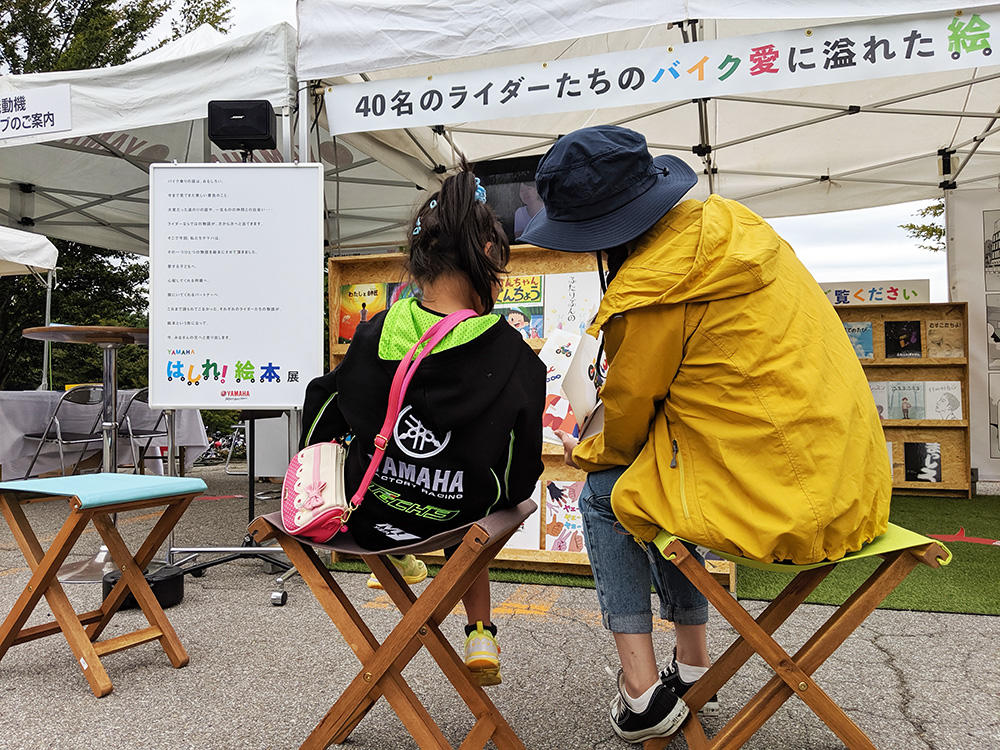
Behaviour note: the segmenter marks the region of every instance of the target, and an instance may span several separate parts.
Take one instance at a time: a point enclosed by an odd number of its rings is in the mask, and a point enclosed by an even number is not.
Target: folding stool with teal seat
[[[0,627],[0,660],[12,646],[62,631],[95,696],[101,697],[111,692],[113,685],[99,657],[158,639],[175,669],[185,666],[189,658],[144,576],[146,566],[193,499],[207,488],[201,479],[109,473],[0,482],[0,508],[33,574]],[[98,609],[83,613],[75,612],[57,578],[57,571],[91,520],[103,540],[122,576]],[[47,551],[43,550],[21,506],[53,500],[69,501],[69,514]],[[112,513],[167,506],[135,554],[131,554],[112,521]],[[149,622],[149,627],[102,641],[98,639],[130,591]],[[43,595],[56,621],[23,627]]]
[[[950,562],[951,552],[937,541],[890,523],[887,532],[862,548],[838,560],[799,565],[760,562],[713,550],[716,554],[735,563],[760,569],[797,574],[756,620],[691,556],[680,539],[662,531],[653,544],[699,589],[741,636],[683,697],[692,712],[681,728],[691,750],[741,747],[792,694],[798,695],[850,750],[875,750],[872,741],[810,677],[820,666],[919,563],[936,569]],[[771,636],[838,564],[874,557],[884,558],[881,564],[795,654],[791,657]],[[698,711],[755,653],[761,656],[776,674],[710,741],[697,718]],[[643,750],[661,750],[670,740],[658,739],[645,742]]]

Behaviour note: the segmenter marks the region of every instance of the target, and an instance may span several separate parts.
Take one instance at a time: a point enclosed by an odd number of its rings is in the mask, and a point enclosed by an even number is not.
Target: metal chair
[[[96,385],[79,385],[65,391],[59,399],[43,431],[39,433],[29,433],[24,436],[26,440],[39,442],[24,477],[28,479],[44,445],[53,443],[58,446],[62,475],[66,474],[64,446],[82,446],[80,454],[73,467],[72,473],[75,474],[86,452],[87,446],[93,443],[102,443],[104,437],[98,428],[103,413],[98,409],[88,433],[63,430],[60,420],[60,414],[64,418],[85,411],[84,407],[91,407],[103,404],[103,387]]]
[[[138,402],[148,405],[149,401],[149,393],[148,388],[142,388],[133,393],[126,401],[118,420],[119,426],[119,436],[129,440],[133,461],[133,473],[139,474],[146,457],[152,440],[156,438],[166,438],[168,434],[165,425],[165,413],[161,410],[152,428],[141,428],[133,427],[130,412],[134,403]],[[162,455],[153,454],[152,458],[156,460],[165,460]],[[144,440],[145,444],[140,448],[138,444]]]

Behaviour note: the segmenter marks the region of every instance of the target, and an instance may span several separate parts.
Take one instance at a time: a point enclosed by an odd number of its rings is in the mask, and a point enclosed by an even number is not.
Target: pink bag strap
[[[476,316],[476,312],[470,309],[464,309],[449,314],[430,327],[399,363],[391,385],[386,417],[382,426],[374,440],[375,452],[361,483],[351,499],[352,506],[359,505],[379,466],[383,457],[403,403],[407,388],[420,362],[429,355],[441,340],[463,321]],[[418,354],[416,351],[424,345]]]

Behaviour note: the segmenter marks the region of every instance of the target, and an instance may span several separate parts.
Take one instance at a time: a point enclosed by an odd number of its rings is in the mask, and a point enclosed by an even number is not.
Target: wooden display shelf
[[[870,382],[960,382],[961,388],[962,420],[917,419],[883,419],[882,425],[886,441],[892,445],[893,490],[902,493],[954,497],[971,497],[972,488],[971,471],[968,353],[968,312],[966,303],[928,303],[920,304],[847,306],[835,308],[845,324],[868,322],[872,323],[873,358],[859,360]],[[938,443],[940,448],[941,482],[906,481],[905,443]],[[885,323],[889,321],[920,321],[921,347],[919,357],[885,357]],[[963,357],[929,357],[931,349],[928,322],[945,321],[960,325]]]

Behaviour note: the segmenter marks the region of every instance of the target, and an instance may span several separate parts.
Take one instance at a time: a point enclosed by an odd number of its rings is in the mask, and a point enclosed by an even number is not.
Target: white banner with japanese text
[[[149,372],[150,404],[155,408],[269,409],[301,407],[307,382],[323,373],[323,172],[321,164],[152,164],[150,171],[150,311]]]
[[[68,83],[27,89],[7,90],[0,86],[0,139],[5,139],[30,135],[70,130],[72,126],[71,117],[71,87]]]
[[[992,62],[992,26],[1000,23],[1000,9],[984,9],[973,12],[958,11],[917,17],[878,19],[707,41],[480,70],[326,87],[325,100],[331,134],[336,134],[497,119],[550,113],[746,94],[977,67]]]
[[[849,306],[926,303],[930,302],[930,281],[927,279],[914,280],[853,281],[845,282],[820,282],[820,287],[831,303],[837,306]]]

